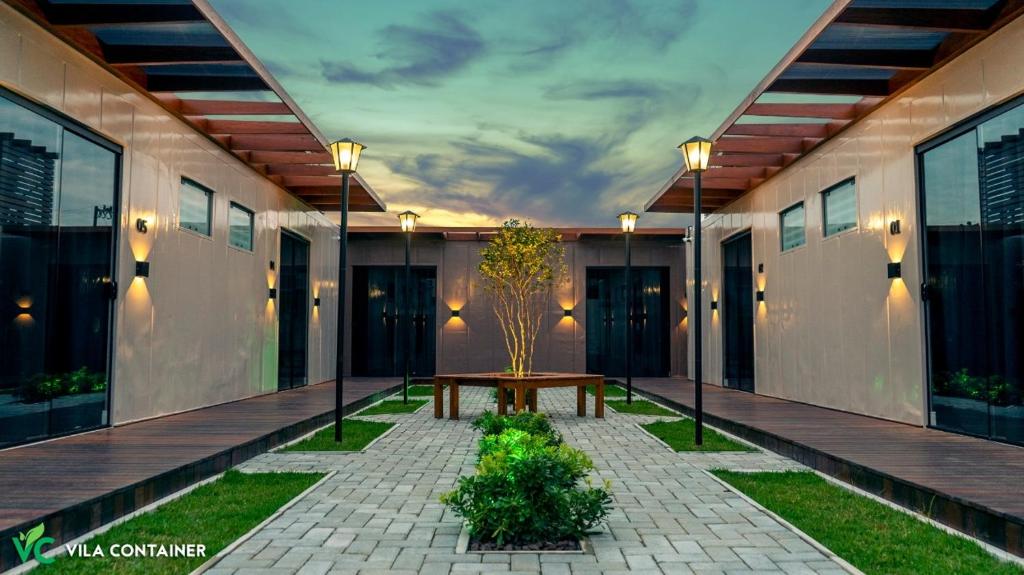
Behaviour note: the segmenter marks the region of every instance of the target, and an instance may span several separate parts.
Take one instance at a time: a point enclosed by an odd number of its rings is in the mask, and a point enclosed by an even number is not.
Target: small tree
[[[565,276],[564,249],[559,243],[560,237],[554,230],[536,228],[512,218],[504,223],[498,232],[480,252],[482,258],[478,268],[486,291],[492,295],[493,305],[503,332],[513,374],[518,377],[532,373],[532,359],[536,337],[539,331],[551,288],[561,284]]]

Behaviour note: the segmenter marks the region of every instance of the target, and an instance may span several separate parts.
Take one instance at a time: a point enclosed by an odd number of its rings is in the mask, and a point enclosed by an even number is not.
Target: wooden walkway
[[[703,390],[705,421],[755,443],[900,504],[921,511],[950,526],[1018,555],[1024,555],[1024,448],[760,395],[705,384]],[[662,399],[687,413],[692,413],[694,386],[691,380],[633,378],[634,391]]]
[[[155,419],[0,451],[0,543],[0,571],[13,567],[18,560],[8,539],[43,521],[47,523],[46,535],[55,538],[57,544],[75,537],[330,422],[334,419],[334,381],[283,392],[275,393]],[[399,378],[350,378],[343,384],[346,415],[376,400],[402,384]]]

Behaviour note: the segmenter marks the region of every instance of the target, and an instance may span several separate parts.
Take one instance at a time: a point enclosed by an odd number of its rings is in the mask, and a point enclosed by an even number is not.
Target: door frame
[[[312,243],[309,238],[291,229],[281,226],[279,232],[278,260],[279,262],[276,287],[280,288],[280,281],[284,265],[281,259],[281,245],[285,236],[289,236],[293,240],[303,243],[307,247],[306,258],[306,265],[307,269],[305,290],[307,295],[307,304],[310,302],[312,277],[310,272],[311,268],[311,261]],[[309,336],[311,321],[311,305],[305,305],[305,314],[304,347],[305,352],[304,371],[305,384],[297,387],[304,387],[310,385],[309,376],[310,355]],[[279,337],[278,342],[278,392],[296,389],[296,386],[291,386],[286,390],[280,388],[280,350],[281,342]],[[278,304],[278,329],[280,332],[281,316],[280,305]],[[279,288],[278,294],[284,294]]]
[[[750,237],[751,264],[753,267],[753,227],[746,227],[731,234],[722,239],[719,244],[722,285],[720,301],[718,310],[721,315],[722,334],[720,339],[721,345],[721,369],[722,387],[756,394],[756,365],[757,361],[756,350],[756,344],[757,332],[756,328],[757,302],[753,302],[753,313],[751,326],[752,340],[754,348],[751,354],[753,369],[752,379],[753,389],[749,392],[739,388],[726,386],[726,332],[727,326],[723,302],[727,292],[726,288],[725,259],[725,246],[746,236]],[[748,295],[752,300],[756,295],[752,293]],[[756,290],[756,280],[753,281]],[[750,271],[754,273],[754,266]]]

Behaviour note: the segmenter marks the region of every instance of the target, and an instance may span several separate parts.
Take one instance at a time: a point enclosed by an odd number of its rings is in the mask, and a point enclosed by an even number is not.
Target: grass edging
[[[646,417],[665,417],[686,418],[682,414],[659,403],[645,399],[636,399],[630,404],[625,403],[625,399],[610,399],[605,398],[605,408],[619,414]],[[646,403],[664,411],[663,413],[642,413],[628,410],[629,406],[636,405],[642,403]],[[615,408],[613,404],[627,406],[625,410]]]
[[[729,483],[707,470],[699,469],[702,473],[711,478],[722,486],[777,522],[797,535],[828,558],[836,563],[849,573],[857,575],[864,575],[864,573],[819,542],[780,516],[765,507]]]
[[[409,403],[425,402],[412,411],[402,412],[383,413],[373,414],[364,414],[364,412],[373,409],[386,402],[402,402],[400,394],[395,394],[365,407],[351,416],[354,417],[375,417],[393,415],[412,415],[417,413],[428,405],[432,403],[432,399],[426,399],[410,396]]]
[[[298,449],[292,450],[290,447],[297,444],[301,441],[311,440],[321,433],[333,427],[335,424],[329,424],[288,445],[280,447],[278,453],[323,454],[347,454],[364,453],[380,440],[389,434],[401,423],[378,421],[367,419],[356,419],[346,418],[343,422],[343,429],[344,431],[344,422],[351,422],[379,425],[387,425],[387,428],[361,448],[357,450],[353,449],[348,450],[336,449],[331,449],[327,450],[321,449]]]
[[[915,510],[903,506],[853,485],[849,484],[815,469],[808,469],[827,482],[838,487],[867,498],[892,509],[910,516],[946,533],[969,541],[976,544],[990,554],[1003,561],[1012,562],[1024,568],[1024,557],[1015,555],[947,525],[937,521]]]
[[[199,575],[205,572],[214,566],[225,557],[247,541],[259,531],[278,518],[296,504],[307,495],[337,474],[337,471],[330,471],[318,481],[302,492],[297,495],[280,508],[274,513],[242,536],[237,539],[190,573],[190,575]]]

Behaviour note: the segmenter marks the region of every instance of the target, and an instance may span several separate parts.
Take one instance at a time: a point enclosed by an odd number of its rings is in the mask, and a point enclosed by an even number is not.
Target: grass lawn
[[[393,423],[367,421],[351,419],[345,419],[342,424],[343,440],[341,444],[334,442],[334,429],[333,425],[319,431],[312,436],[281,450],[284,452],[313,451],[360,451],[372,441],[392,427]]]
[[[433,385],[411,385],[408,389],[408,395],[411,397],[433,397]],[[447,385],[443,387],[447,390]]]
[[[705,426],[703,436],[703,444],[699,447],[694,444],[695,421],[688,418],[669,422],[659,421],[641,426],[677,451],[755,451],[754,449],[730,439]]]
[[[747,473],[715,471],[716,475],[734,486],[765,507],[779,515],[867,574],[912,574],[917,575],[963,573],[983,573],[988,575],[1021,574],[1024,570],[1013,564],[999,561],[973,542],[951,535],[901,512],[832,484],[811,472]]]
[[[625,400],[612,400],[604,403],[616,411],[621,413],[643,415],[678,417],[678,414],[650,401],[633,399],[635,400],[629,405]]]
[[[358,412],[358,416],[398,414],[411,413],[415,411],[427,403],[427,400],[411,399],[406,404],[400,400],[387,400]]]
[[[99,544],[106,557],[58,557],[54,563],[36,568],[33,572],[49,574],[82,574],[103,573],[151,575],[186,574],[193,570],[264,520],[289,501],[324,476],[317,473],[271,473],[247,474],[229,470],[221,479],[199,487],[189,493],[154,510],[132,519],[88,540],[87,544],[90,550]],[[206,544],[206,557],[186,558],[116,558],[110,556],[109,546],[113,544]]]
[[[626,397],[626,390],[622,387],[612,384],[606,384],[604,387],[605,395],[606,399],[610,397]],[[588,385],[586,389],[587,393],[591,395],[595,395],[596,389],[594,385]]]

